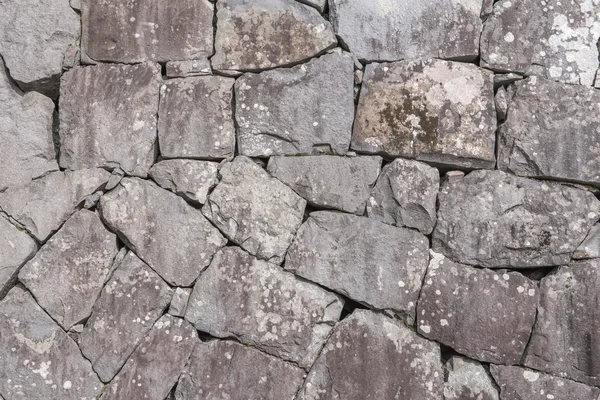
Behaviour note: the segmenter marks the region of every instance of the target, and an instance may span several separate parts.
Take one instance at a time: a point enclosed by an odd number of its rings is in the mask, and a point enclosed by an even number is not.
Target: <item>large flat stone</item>
[[[158,64],[145,63],[131,66],[110,64],[74,68],[66,72],[61,79],[60,108],[60,166],[69,169],[78,169],[95,167],[120,168],[128,174],[145,177],[155,158],[157,150],[156,142],[157,138],[156,130],[161,70]]]
[[[27,233],[10,223],[7,219],[0,215],[0,299],[4,297],[15,281],[20,267],[26,262],[34,256],[38,248],[36,242]]]
[[[351,148],[359,152],[384,154],[388,156],[410,158],[451,167],[468,168],[493,168],[495,164],[495,141],[496,119],[493,86],[493,74],[474,65],[431,59],[433,60],[372,64],[366,66],[353,132]]]
[[[236,81],[236,118],[238,126],[238,145],[240,154],[259,157],[287,154],[311,154],[326,153],[345,154],[349,148],[354,112],[353,88],[354,84],[354,63],[349,54],[331,53],[294,67],[263,72],[259,74],[245,74]]]
[[[440,254],[432,252],[432,257],[420,295],[417,310],[417,331],[426,337],[451,347],[459,353],[481,361],[510,365],[519,363],[528,341],[534,324],[539,296],[536,283],[517,272],[498,273],[488,269],[480,269],[455,263]]]
[[[444,388],[444,400],[499,400],[499,394],[492,379],[484,367],[480,363],[461,356],[454,356],[446,363],[445,367],[448,372]]]
[[[214,187],[217,182],[218,164],[214,162],[191,160],[165,160],[154,164],[149,173],[152,178],[158,185],[175,193],[187,200],[193,203],[204,204],[209,191]]]
[[[134,178],[124,178],[117,188],[102,197],[100,201],[100,212],[105,223],[125,241],[131,249],[166,281],[175,286],[191,286],[201,272],[210,262],[213,255],[218,249],[226,244],[226,239],[203,217],[201,212],[189,205],[177,195],[162,189],[150,182]]]
[[[584,239],[600,215],[600,203],[591,192],[564,185],[521,178],[499,171],[474,171],[464,177],[445,183],[439,195],[438,221],[433,234],[433,248],[458,262],[490,268],[528,268],[566,264],[570,262],[571,255]]]
[[[216,254],[211,265],[202,275],[196,284],[189,301],[185,318],[194,324],[197,329],[217,337],[235,337],[243,343],[254,346],[263,351],[296,363],[301,367],[308,368],[316,358],[334,325],[338,321],[344,304],[337,296],[317,286],[299,280],[276,265],[255,258],[237,247],[227,247]]]
[[[239,156],[233,161],[224,165],[220,171],[221,181],[209,196],[202,210],[205,216],[231,240],[252,254],[275,263],[281,262],[298,228],[302,222],[306,201],[278,180],[272,177],[258,165],[247,157]]]

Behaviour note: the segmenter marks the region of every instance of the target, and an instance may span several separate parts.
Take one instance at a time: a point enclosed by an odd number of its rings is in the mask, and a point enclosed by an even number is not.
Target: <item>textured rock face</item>
[[[328,153],[345,154],[349,148],[354,112],[353,90],[354,80],[354,62],[348,54],[333,53],[324,55],[307,63],[287,69],[278,69],[257,74],[246,74],[236,81],[236,118],[238,125],[238,144],[240,154],[259,157],[286,154],[309,154]]]
[[[444,185],[439,195],[438,221],[433,234],[433,248],[458,262],[492,268],[508,267],[513,268],[524,268],[567,264],[570,260],[571,255],[583,240],[600,215],[600,204],[590,192],[562,185],[516,177],[500,171],[475,171],[462,178]]]
[[[214,186],[217,182],[218,164],[213,162],[190,160],[166,160],[158,163],[153,166],[149,173],[152,178],[158,185],[175,193],[187,200],[193,203],[204,204],[208,193]]]
[[[232,112],[233,90],[234,79],[215,76],[171,80],[165,83],[161,90],[161,95],[158,132],[160,144],[161,155],[166,158],[175,158],[184,157],[191,158],[220,159],[233,156],[235,149],[235,129]]]
[[[85,67],[77,67],[65,73],[61,80],[60,107],[60,131],[61,143],[60,164],[62,168],[77,169],[96,167],[120,168],[128,174],[145,177],[156,156],[156,129],[161,72],[159,64],[146,63],[131,66],[125,65],[101,65]],[[93,103],[85,99],[94,99]]]
[[[300,281],[291,274],[268,262],[254,258],[239,248],[228,247],[218,252],[215,256],[211,265],[202,275],[196,284],[190,298],[185,318],[194,324],[197,329],[217,337],[235,337],[243,343],[254,346],[263,351],[293,362],[304,368],[308,368],[318,355],[334,324],[338,321],[343,304],[338,297],[314,285]]]
[[[543,3],[533,0],[516,2],[499,1],[494,4],[493,12],[486,20],[481,39],[481,65],[494,70],[537,75],[566,83],[592,85],[598,66],[598,54],[597,43],[600,37],[600,13],[596,1],[574,2],[563,2],[556,0],[550,0]]]
[[[495,164],[494,152],[496,121],[493,88],[493,73],[468,64],[438,60],[422,61],[370,64],[366,66],[352,139],[352,149],[359,152],[374,153],[411,158],[447,166],[467,168],[493,168]]]
[[[573,259],[581,259],[600,258],[600,224],[595,224],[590,230],[586,238],[575,251],[573,254]]]
[[[498,392],[491,378],[483,366],[479,363],[460,356],[454,356],[447,362],[446,367],[448,374],[444,388],[444,400],[499,400]]]
[[[37,250],[37,244],[29,235],[10,223],[6,218],[0,215],[0,299],[6,294],[13,282],[20,267],[27,261],[32,258]]]
[[[196,76],[211,75],[212,73],[210,62],[206,57],[194,59],[195,60],[172,61],[166,62],[166,76],[172,78],[179,78]]]
[[[519,363],[528,341],[534,323],[539,294],[536,283],[515,272],[497,273],[487,269],[479,269],[455,263],[439,254],[432,252],[432,257],[419,298],[417,313],[417,331],[428,338],[450,346],[458,352],[481,361],[509,365]]]
[[[271,157],[267,169],[270,174],[290,187],[312,205],[321,208],[332,208],[359,215],[364,213],[365,205],[371,189],[378,177],[382,161],[380,157],[352,157],[322,156],[306,156],[304,157]]]
[[[442,400],[443,376],[439,346],[420,337],[401,323],[379,314],[361,310],[357,311],[337,325],[323,351],[311,369],[304,385],[297,398],[303,400],[363,399],[367,400],[386,399],[419,399]]]
[[[220,171],[221,181],[210,195],[202,210],[205,216],[231,240],[253,255],[277,263],[281,262],[302,220],[306,202],[284,184],[272,177],[258,165],[248,158],[239,155],[234,161],[223,166]]]
[[[219,70],[238,70],[245,71],[265,69],[293,64],[310,58],[336,45],[337,41],[330,24],[315,9],[293,0],[217,0],[217,30],[215,40],[215,54],[211,61],[213,68]]]
[[[176,389],[175,400],[208,400],[229,399],[233,400],[252,399],[293,399],[295,394],[302,382],[304,371],[294,365],[232,341],[213,340],[207,343],[199,343],[194,350],[190,359],[190,363],[180,378]]]
[[[146,262],[167,282],[176,286],[191,286],[201,272],[210,262],[213,255],[218,249],[226,244],[226,239],[203,217],[201,212],[188,205],[183,199],[147,181],[133,178],[124,178],[116,189],[102,197],[100,204],[101,216],[108,226],[113,230]]]
[[[171,300],[168,313],[172,315],[178,317],[184,317],[191,292],[191,288],[176,288],[176,289]]]

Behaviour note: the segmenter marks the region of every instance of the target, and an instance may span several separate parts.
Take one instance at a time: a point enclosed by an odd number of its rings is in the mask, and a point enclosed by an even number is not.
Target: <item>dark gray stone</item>
[[[180,78],[198,76],[209,75],[213,74],[209,60],[205,57],[197,59],[178,61],[170,61],[166,63],[166,76],[170,78]]]
[[[191,160],[165,160],[153,165],[149,173],[152,178],[158,185],[175,193],[192,203],[204,204],[209,191],[215,186],[217,182],[218,164],[214,162]]]
[[[16,280],[19,269],[26,262],[34,256],[38,248],[36,242],[25,232],[9,222],[4,216],[0,215],[0,300],[4,297]]]
[[[446,363],[445,367],[448,372],[444,388],[444,400],[499,400],[499,394],[492,379],[484,367],[478,362],[459,356],[454,356]]]

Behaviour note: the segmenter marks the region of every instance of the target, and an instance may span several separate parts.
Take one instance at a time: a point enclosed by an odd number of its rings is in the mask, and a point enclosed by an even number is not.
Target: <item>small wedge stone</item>
[[[169,314],[178,317],[184,317],[192,290],[189,288],[181,288],[177,287],[175,291],[170,304],[169,310]]]
[[[211,75],[212,71],[210,63],[206,57],[197,59],[181,61],[170,61],[166,63],[166,76],[169,78],[181,78],[207,75]]]
[[[600,224],[595,224],[590,230],[587,236],[583,242],[578,247],[573,254],[573,259],[583,259],[600,258]]]
[[[204,204],[209,191],[215,186],[217,182],[218,164],[214,162],[190,160],[165,160],[153,165],[149,173],[152,178],[158,185],[175,193],[192,203]]]
[[[480,363],[461,356],[453,356],[446,364],[448,374],[444,388],[444,400],[500,400],[498,392],[492,379],[488,374],[486,370]]]

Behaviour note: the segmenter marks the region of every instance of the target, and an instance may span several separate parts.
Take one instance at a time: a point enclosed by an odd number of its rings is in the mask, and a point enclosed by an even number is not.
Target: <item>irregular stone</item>
[[[427,270],[429,241],[425,236],[411,230],[389,226],[366,218],[340,213],[322,211],[311,213],[309,218],[298,231],[296,238],[286,256],[285,269],[313,282],[331,289],[367,306],[379,309],[388,309],[408,318],[412,324],[415,314],[415,308],[424,275]]]
[[[549,0],[543,3],[535,0],[525,0],[520,2],[499,1],[494,4],[493,12],[485,22],[481,38],[481,66],[500,72],[514,72],[522,74],[538,74],[551,79],[573,84],[592,85],[598,66],[598,54],[597,43],[600,38],[600,11],[595,2],[562,2],[558,0]]]
[[[60,108],[60,167],[74,170],[93,167],[120,168],[128,174],[146,178],[149,169],[154,162],[157,150],[156,141],[156,129],[159,93],[161,74],[160,65],[146,63],[135,65],[102,65],[74,68],[66,72],[61,79]]]
[[[35,180],[26,185],[9,189],[0,194],[0,208],[19,223],[37,239],[43,242],[67,220],[75,211],[78,205],[84,201],[87,196],[102,188],[111,174],[103,169],[86,169],[75,171],[57,171]]]
[[[308,368],[313,363],[342,311],[343,303],[341,299],[317,286],[299,280],[276,265],[255,258],[237,247],[227,247],[216,254],[209,268],[205,271],[197,282],[190,298],[185,317],[199,330],[217,337],[234,337],[245,344],[251,345],[265,352],[296,363],[303,368]]]
[[[495,97],[495,107],[496,105],[497,118],[499,122],[504,122],[506,119],[508,111],[509,96],[507,91],[504,87],[500,87],[497,91]]]
[[[442,400],[443,376],[439,345],[421,338],[399,321],[365,310],[356,310],[354,313],[339,323],[309,373],[305,383],[298,395],[298,400],[363,399],[367,400],[386,399],[417,399]]]
[[[234,79],[217,76],[208,76],[169,80],[162,86],[161,93],[158,132],[160,143],[161,155],[166,158],[176,158],[181,157],[190,158],[221,159],[233,156],[235,149],[235,129],[232,112],[233,90]]]
[[[232,241],[253,255],[277,263],[281,263],[296,231],[302,222],[306,201],[278,180],[272,177],[248,157],[238,156],[231,162],[224,165],[220,171],[221,181],[209,196],[202,210],[203,214]]]
[[[111,380],[123,365],[139,343],[150,330],[155,322],[162,314],[170,302],[173,292],[169,286],[152,270],[132,252],[130,251],[104,287],[99,298],[94,306],[94,310],[85,327],[80,337],[79,344],[83,355],[91,362],[94,369],[102,381],[107,382]]]
[[[270,157],[267,170],[270,174],[290,187],[313,206],[323,208],[336,209],[359,215],[363,215],[368,196],[380,172],[382,159],[377,157],[304,156],[306,157]]]
[[[489,268],[531,268],[565,264],[570,262],[571,255],[584,239],[600,215],[600,203],[591,192],[550,182],[542,182],[518,177],[499,171],[474,171],[463,178],[444,184],[439,195],[438,221],[433,234],[433,249],[460,263],[483,266]]]
[[[95,399],[102,389],[102,384],[94,373],[89,362],[83,358],[76,344],[36,303],[30,294],[18,285],[0,302],[0,367],[0,390],[7,399],[42,399],[87,400]]]
[[[494,73],[494,88],[496,89],[501,86],[506,86],[510,84],[523,79],[523,76],[518,74],[513,73],[509,73],[503,74],[496,73],[495,75]]]
[[[288,154],[311,154],[326,153],[345,154],[349,148],[354,112],[353,89],[354,71],[352,58],[347,54],[330,53],[294,67],[263,72],[259,74],[245,74],[236,81],[236,119],[238,126],[238,146],[240,154],[258,157]]]
[[[196,332],[190,324],[182,319],[173,317],[166,314],[161,317],[154,325],[149,333],[138,346],[127,362],[104,392],[101,400],[139,399],[158,400],[164,400],[168,395],[178,379],[199,340]]]
[[[36,243],[27,233],[10,223],[7,219],[0,215],[0,300],[4,297],[8,291],[15,282],[19,268],[35,255],[38,247]]]
[[[566,399],[589,400],[597,400],[600,395],[600,389],[592,387],[576,382],[545,374],[535,371],[515,366],[503,366],[491,365],[490,370],[495,380],[500,388],[500,400],[519,400],[524,399],[531,400]]]
[[[498,392],[491,378],[483,366],[479,363],[464,357],[454,356],[446,363],[446,367],[448,374],[444,389],[444,400],[499,400]]]
[[[336,33],[353,54],[362,61],[390,61],[433,57],[451,59],[474,60],[479,54],[479,38],[482,28],[480,13],[482,9],[482,0],[437,0],[425,2],[417,2],[408,0],[367,2],[360,0],[330,0],[330,17]]]
[[[230,341],[213,340],[207,343],[199,343],[192,354],[189,365],[180,378],[176,389],[175,400],[207,400],[228,399],[232,400],[253,399],[293,399],[303,379],[304,371],[296,366],[265,354],[252,348]]]
[[[208,0],[172,0],[165,2],[159,0],[139,2],[135,4],[114,0],[82,1],[82,53],[92,61],[104,62],[137,63],[149,60],[159,62],[174,60],[186,60],[213,55],[213,27],[214,5]]]
[[[212,257],[218,249],[226,244],[226,239],[203,217],[201,212],[188,205],[184,200],[174,194],[160,188],[151,182],[133,178],[124,178],[116,189],[103,196],[100,202],[100,213],[106,224],[145,262],[170,284],[176,286],[191,286],[205,267],[209,264]]]
[[[88,210],[94,208],[98,203],[103,193],[102,191],[98,191],[90,195],[85,198],[83,207]]]
[[[177,317],[184,317],[187,307],[190,295],[191,295],[191,288],[181,288],[177,287],[171,301],[168,313]]]
[[[152,178],[158,185],[175,193],[187,200],[194,203],[204,204],[209,191],[214,187],[217,182],[218,164],[214,162],[190,160],[166,160],[155,164],[151,169],[149,173]]]
[[[112,173],[106,185],[105,189],[106,191],[111,190],[117,186],[125,175],[125,174],[123,170],[119,168],[114,168],[116,169],[113,169]]]
[[[590,230],[586,238],[585,239],[574,252],[572,258],[575,259],[581,259],[600,258],[600,224],[595,224]]]
[[[423,163],[399,158],[384,167],[370,196],[366,210],[369,217],[378,221],[395,226],[405,226],[417,229],[422,233],[427,235],[431,233],[436,222],[436,202],[440,184],[439,171]]]
[[[118,251],[116,235],[106,229],[96,214],[86,210],[81,210],[68,220],[57,234],[53,236],[21,270],[18,278],[32,293],[42,308],[59,324],[66,330],[87,318],[92,312],[92,308],[111,270],[112,262]]]
[[[491,270],[474,268],[469,266],[455,263],[440,254],[433,252],[420,294],[417,309],[417,329],[423,336],[449,346],[459,353],[481,361],[509,365],[519,363],[528,341],[534,324],[539,296],[536,283],[517,272],[497,273]]]
[[[323,13],[325,7],[327,3],[327,0],[296,0],[307,5],[311,6],[315,8],[320,12]]]
[[[209,60],[205,57],[197,59],[178,61],[170,61],[166,63],[166,76],[169,78],[180,78],[198,76],[209,75],[213,74]]]
[[[280,66],[288,66],[311,58],[328,49],[336,46],[337,42],[330,24],[321,16],[317,10],[293,0],[217,0],[217,28],[215,40],[215,54],[211,60],[213,68],[217,70],[236,70],[245,71],[267,69]]]
[[[351,148],[358,152],[382,154],[393,157],[411,158],[451,167],[474,168],[493,168],[495,164],[495,141],[496,119],[493,88],[493,74],[474,65],[431,59],[433,60],[374,64],[367,65],[354,124]]]

